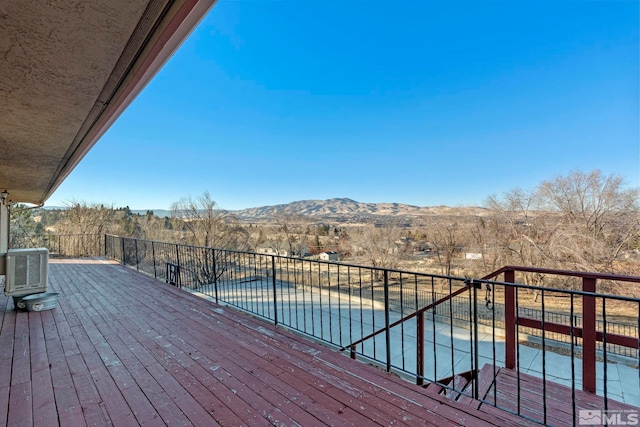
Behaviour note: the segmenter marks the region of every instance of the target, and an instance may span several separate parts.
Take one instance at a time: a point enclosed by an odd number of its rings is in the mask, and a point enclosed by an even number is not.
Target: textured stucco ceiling
[[[0,190],[8,189],[11,201],[39,204],[44,202],[180,44],[216,0],[83,0],[77,1],[5,0],[0,2]]]

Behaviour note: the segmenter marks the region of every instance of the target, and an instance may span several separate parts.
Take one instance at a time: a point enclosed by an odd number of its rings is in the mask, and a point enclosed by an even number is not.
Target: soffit
[[[0,149],[0,190],[8,189],[11,201],[39,204],[44,202],[157,71],[216,1],[122,0],[84,0],[76,1],[6,0],[0,4]]]

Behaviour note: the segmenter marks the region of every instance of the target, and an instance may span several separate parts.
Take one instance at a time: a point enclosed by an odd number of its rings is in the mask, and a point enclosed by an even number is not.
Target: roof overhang
[[[0,3],[0,149],[0,190],[8,190],[10,201],[37,204],[43,204],[181,44],[217,0],[80,0],[73,3],[57,1],[47,2],[36,0],[9,0]]]

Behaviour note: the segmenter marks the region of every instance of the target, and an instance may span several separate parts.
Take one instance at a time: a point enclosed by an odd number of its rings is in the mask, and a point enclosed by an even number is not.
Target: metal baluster
[[[342,297],[340,285],[340,267],[339,264],[336,268],[337,272],[337,285],[338,307],[338,317],[339,339],[339,345],[343,345],[342,338],[342,316],[341,303]]]
[[[478,372],[480,371],[479,362],[479,356],[478,354],[479,350],[478,323],[478,316],[477,293],[477,288],[475,282],[473,285],[473,311],[474,319],[473,323],[474,339],[473,341],[474,345],[473,349],[474,351],[474,365],[475,373],[472,377],[476,380],[472,382],[474,399],[479,399],[479,391]]]
[[[575,396],[575,384],[576,380],[575,367],[575,328],[574,323],[575,319],[574,310],[574,294],[570,293],[570,298],[571,334],[570,339],[571,337],[571,391],[572,411],[572,415],[573,425],[575,426],[576,421],[577,417],[576,401]]]
[[[151,241],[152,249],[152,258],[154,273],[154,277],[157,281],[157,271],[156,260],[155,245],[155,241]]]
[[[277,325],[278,323],[277,297],[276,280],[275,257],[276,256],[271,256],[272,275],[273,297],[274,302],[273,306],[274,316],[274,324]]]
[[[494,381],[493,388],[494,402],[494,406],[497,406],[497,394],[498,382],[496,372],[496,336],[495,297],[495,293],[496,285],[491,286],[488,284],[485,286],[490,286],[491,301],[492,321],[492,353],[493,377]]]
[[[433,346],[433,380],[436,381],[438,380],[437,375],[437,356],[436,333],[436,322],[435,317],[436,311],[435,307],[431,309],[432,330]],[[431,276],[431,303],[434,303],[436,300],[435,287],[434,278],[435,277]]]
[[[349,313],[349,342],[354,342],[353,335],[353,322],[352,315],[353,311],[352,302],[351,271],[351,267],[347,265],[347,282],[349,297],[348,303]]]
[[[518,294],[519,288],[514,286],[515,294],[515,333],[516,355],[516,363],[517,385],[517,414],[521,416],[521,389],[520,366],[519,336],[519,319],[520,315],[519,310],[519,296]]]
[[[331,276],[330,265],[326,263],[327,271],[327,284],[328,300],[329,308],[328,306],[329,314],[329,342],[333,342],[333,316],[331,292]]]
[[[399,282],[400,304],[400,319],[404,318],[404,300],[403,296],[404,292],[403,279],[402,272],[399,275]],[[400,323],[401,337],[401,355],[402,353],[401,362],[401,366],[404,371],[406,367],[405,362],[405,344],[404,335],[405,337],[404,328],[404,322]]]
[[[363,305],[362,282],[362,268],[358,268],[359,284],[359,292],[360,314],[360,338],[364,337],[364,320]],[[364,343],[361,344],[362,348],[362,352],[364,353]]]
[[[547,408],[546,401],[547,403],[546,382],[546,336],[545,325],[545,295],[544,288],[541,291],[541,298],[542,320],[542,363],[543,399],[543,423],[547,425]]]
[[[136,270],[139,271],[139,262],[138,245],[138,240],[136,239],[134,239],[135,250],[136,266]]]
[[[391,356],[390,333],[390,327],[389,329],[390,322],[389,313],[390,315],[389,292],[389,287],[388,270],[384,269],[384,297],[385,321],[386,355],[386,368],[387,372],[391,372]]]
[[[604,385],[604,408],[605,412],[608,411],[608,387],[607,382],[608,378],[607,359],[607,331],[606,308],[606,298],[602,297],[602,302],[603,329],[602,335],[603,343],[603,355],[604,363],[603,367],[604,373],[603,377]]]
[[[212,248],[211,253],[212,259],[212,263],[214,286],[214,291],[215,301],[217,305],[219,302],[218,279],[218,272],[217,263],[216,250]]]
[[[451,378],[455,377],[455,349],[453,335],[454,337],[453,322],[453,299],[449,297],[448,301],[449,305],[449,314],[450,338],[451,360]],[[448,278],[449,295],[453,294],[452,287],[452,279]]]

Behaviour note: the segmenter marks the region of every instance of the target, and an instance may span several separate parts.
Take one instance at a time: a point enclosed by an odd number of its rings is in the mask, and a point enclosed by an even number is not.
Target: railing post
[[[389,289],[388,270],[384,269],[384,296],[385,318],[385,328],[386,350],[386,368],[387,372],[391,372],[391,355],[390,332],[390,310],[389,293]]]
[[[417,316],[417,344],[416,342],[417,352],[416,358],[417,364],[416,368],[417,374],[417,379],[416,384],[420,386],[424,384],[424,371],[425,361],[424,356],[425,352],[424,321],[424,312],[420,311]]]
[[[584,295],[582,303],[583,309],[583,332],[582,336],[583,340],[583,390],[592,393],[596,393],[596,302],[594,297]],[[583,291],[596,293],[596,278],[585,278],[583,280]]]
[[[277,325],[278,323],[277,300],[277,296],[276,277],[275,258],[272,254],[271,258],[272,262],[272,284],[273,290],[274,312],[274,324]]]
[[[473,286],[473,325],[472,325],[474,333],[473,335],[474,341],[473,350],[474,348],[474,355],[473,360],[475,372],[476,373],[473,377],[475,381],[473,389],[474,399],[479,399],[479,381],[477,373],[480,371],[479,362],[479,336],[478,331],[477,290],[477,286],[475,282],[470,282],[470,286]]]
[[[212,256],[212,266],[213,270],[214,288],[215,299],[216,305],[219,301],[218,294],[218,288],[217,284],[218,280],[217,275],[216,251],[215,249],[214,249],[211,250]]]
[[[106,259],[107,257],[107,236],[108,235],[104,234],[104,255]]]
[[[504,316],[505,322],[505,367],[513,370],[516,366],[517,334],[515,304],[515,288],[511,286],[505,286]],[[504,273],[504,281],[508,283],[515,283],[515,270],[506,270]]]
[[[152,249],[152,254],[154,273],[154,278],[157,279],[156,261],[155,252],[155,246],[154,241],[151,241]]]
[[[182,288],[181,283],[181,269],[179,253],[179,245],[177,244],[175,245],[176,249],[176,277],[177,287],[181,289]]]
[[[121,260],[121,264],[125,265],[125,241],[123,237],[120,238],[121,242],[121,255],[122,253]]]
[[[138,247],[138,239],[135,239],[134,241],[135,247],[136,264],[136,268],[138,272],[139,270],[139,264]]]

